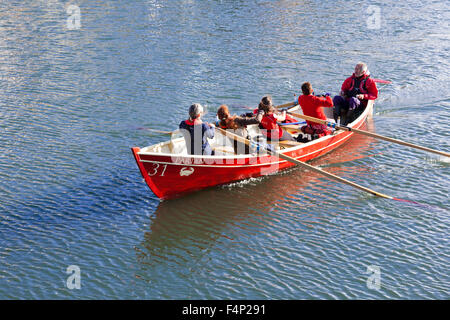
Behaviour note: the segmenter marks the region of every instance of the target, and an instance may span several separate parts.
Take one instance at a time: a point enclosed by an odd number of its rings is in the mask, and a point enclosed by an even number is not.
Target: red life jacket
[[[185,120],[185,123],[190,126],[197,125],[202,123],[202,121],[198,119],[193,119],[195,120],[187,119],[189,120]]]
[[[359,86],[355,86],[355,79],[356,77],[354,73],[353,75],[345,80],[341,87],[341,91],[343,91],[348,97],[352,97],[356,94],[363,94],[365,99],[363,100],[373,100],[377,99],[378,95],[378,90],[374,81],[370,77],[370,75],[364,75],[359,84]]]
[[[361,78],[363,79],[357,79],[356,77],[352,77],[352,81],[351,86],[349,90],[349,94],[351,97],[355,97],[358,94],[364,94],[368,93],[366,85],[366,82],[369,76],[365,76]],[[358,83],[356,82],[359,82],[359,85],[357,86],[354,85]]]
[[[274,116],[273,114],[267,115],[266,113],[262,119],[261,124],[264,130],[262,131],[265,136],[270,139],[279,140],[283,134],[281,127],[277,124],[277,120]]]

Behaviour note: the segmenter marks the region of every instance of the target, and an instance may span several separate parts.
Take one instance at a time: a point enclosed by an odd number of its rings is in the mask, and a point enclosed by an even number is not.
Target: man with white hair
[[[359,62],[355,67],[353,75],[345,80],[342,85],[340,95],[333,98],[334,110],[334,118],[337,123],[338,117],[341,117],[340,121],[341,125],[346,125],[356,119],[357,116],[364,110],[367,105],[368,100],[375,100],[378,96],[378,90],[373,79],[370,78],[370,73],[365,63]]]

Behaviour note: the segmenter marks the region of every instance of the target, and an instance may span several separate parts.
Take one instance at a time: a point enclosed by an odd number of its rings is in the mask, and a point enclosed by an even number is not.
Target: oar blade
[[[377,83],[388,84],[392,84],[392,81],[380,79],[373,79],[373,81]]]

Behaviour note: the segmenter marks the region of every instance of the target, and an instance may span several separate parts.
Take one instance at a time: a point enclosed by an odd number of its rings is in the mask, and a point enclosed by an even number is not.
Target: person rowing
[[[188,154],[195,155],[214,155],[214,152],[208,142],[207,138],[213,139],[214,137],[215,128],[214,124],[203,123],[201,119],[202,114],[204,113],[203,108],[200,104],[196,103],[191,105],[189,109],[189,119],[181,122],[179,125],[180,130],[184,137]]]
[[[323,107],[333,107],[333,102],[328,92],[324,97],[315,96],[312,86],[309,82],[302,83],[301,89],[303,94],[299,96],[298,101],[299,104],[302,109],[304,115],[324,120],[328,120],[323,111]],[[316,135],[320,137],[326,135],[330,134],[333,132],[325,125],[309,121],[307,121],[307,125],[302,127],[301,131],[312,136]]]
[[[344,81],[341,88],[340,95],[333,98],[333,102],[335,107],[334,112],[334,118],[337,123],[339,116],[340,118],[340,124],[344,126],[356,119],[359,114],[364,110],[367,105],[368,100],[375,100],[378,96],[378,90],[375,81],[371,78],[366,64],[360,61],[355,67],[353,75]]]
[[[285,140],[295,141],[295,139],[287,132],[282,129],[278,123],[286,120],[286,116],[287,110],[282,110],[280,114],[275,113],[276,110],[272,104],[272,100],[270,96],[266,96],[262,98],[258,108],[264,111],[264,115],[261,121],[260,127],[263,133],[267,138],[268,141],[287,141]]]
[[[231,116],[227,105],[221,105],[218,110],[217,114],[219,121],[218,125],[223,129],[232,129],[234,133],[247,139],[250,139],[247,129],[246,130],[247,125],[256,124],[260,123],[264,115],[264,111],[260,110],[254,117],[244,117],[235,115]],[[232,140],[234,141],[233,145],[235,153],[238,154],[244,153],[249,155],[249,146],[242,143],[238,144],[237,140]]]
[[[257,108],[254,109],[253,112],[249,112],[241,114],[241,117],[255,117],[261,111],[263,111],[261,102],[260,102]],[[286,113],[285,118],[281,123],[296,123],[297,121],[296,119],[287,114]],[[276,113],[279,113],[277,110]]]

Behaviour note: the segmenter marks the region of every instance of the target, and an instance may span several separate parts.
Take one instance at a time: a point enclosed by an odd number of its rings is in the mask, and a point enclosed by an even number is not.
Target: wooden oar
[[[333,128],[349,131],[379,139],[395,143],[414,148],[444,156],[450,157],[450,153],[448,153],[441,151],[432,149],[418,145],[396,139],[384,136],[363,130],[349,127],[336,125],[335,123],[313,117],[308,116],[296,113],[290,112],[293,116],[299,118],[326,125]]]
[[[158,133],[170,135],[177,132],[179,130],[169,131],[165,131],[149,128],[143,128],[141,127],[136,129],[141,130],[152,131]]]
[[[291,109],[293,109],[298,106],[298,102],[294,101],[295,102],[286,103],[281,105],[275,106],[274,107],[275,109],[279,109],[291,107],[293,108],[289,108],[288,111]],[[245,106],[245,108],[250,110],[254,110],[257,108],[253,108],[251,107]]]
[[[294,102],[292,102],[276,106],[275,107],[276,109],[280,109],[288,107],[295,106],[298,104],[295,100]]]
[[[265,148],[259,144],[255,144],[263,148],[269,153],[283,159],[300,166],[321,174],[329,178],[351,186],[380,197],[390,199],[396,199],[392,197],[378,192],[357,184],[335,175],[327,172],[311,165],[293,158],[285,155],[276,151]],[[220,128],[216,128],[221,134],[231,138],[232,139],[245,144],[249,146],[253,143],[241,136],[237,135],[233,133]]]

